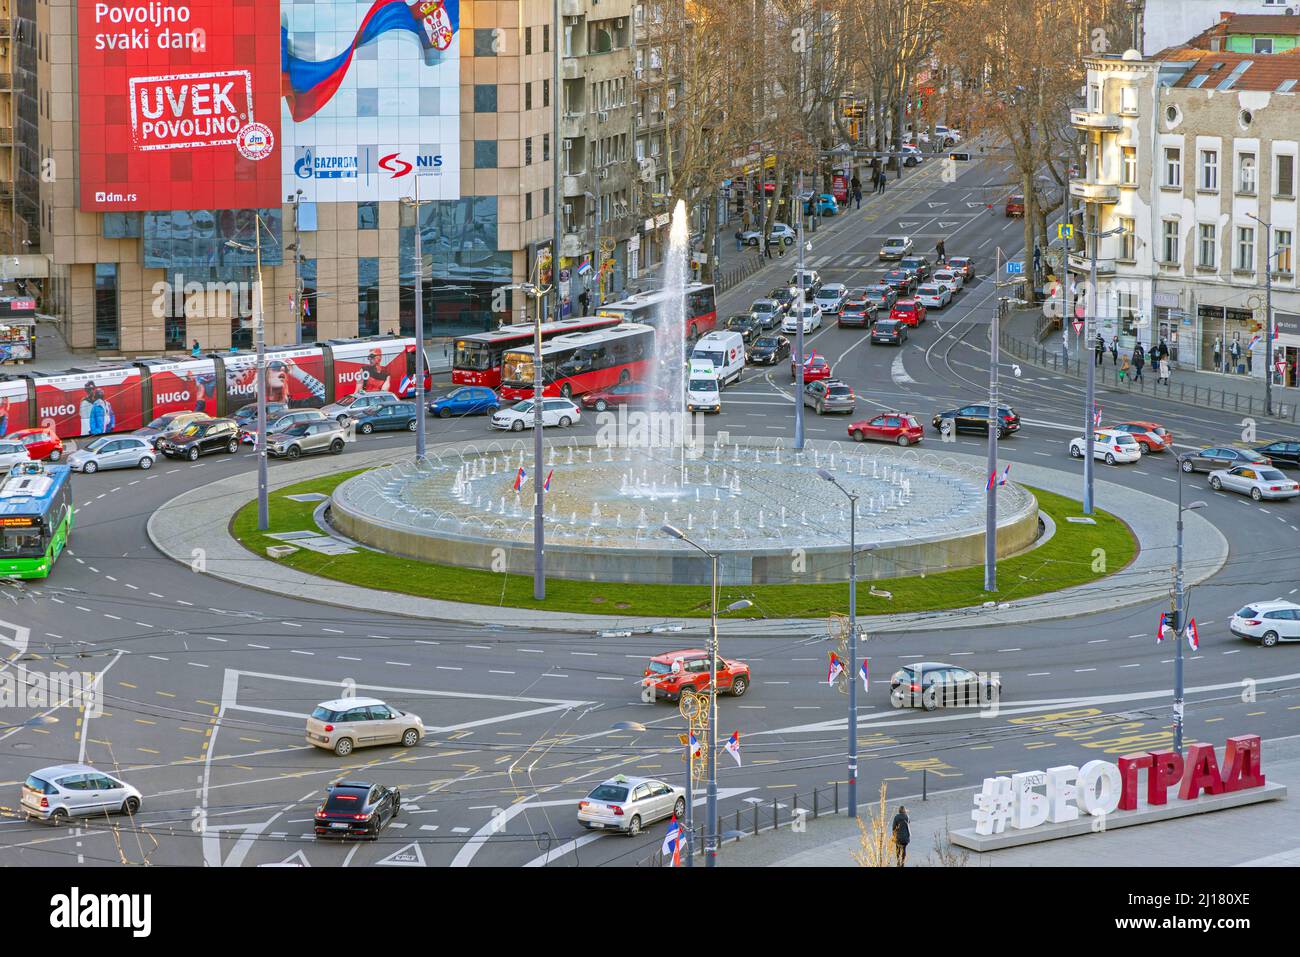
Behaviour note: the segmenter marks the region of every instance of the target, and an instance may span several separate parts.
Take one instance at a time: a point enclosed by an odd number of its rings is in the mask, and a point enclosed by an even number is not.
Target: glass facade
[[[378,201],[362,201],[357,204],[357,230],[377,230],[379,225]]]
[[[302,297],[303,301],[300,315],[301,329],[300,342],[311,343],[317,341],[317,260],[313,258],[303,258],[300,264],[300,278],[302,282]]]
[[[118,285],[118,266],[114,263],[100,263],[95,265],[95,332],[97,349],[115,350],[120,348],[120,327]]]
[[[358,315],[358,336],[373,336],[379,334],[380,315],[379,296],[379,259],[375,257],[360,257],[358,261],[357,307]]]
[[[225,245],[230,240],[253,248],[257,242],[256,222],[259,214],[264,227],[261,238],[261,255],[263,267],[282,265],[282,210],[264,209],[169,211],[147,212],[143,214],[143,264],[146,268],[249,267],[256,265],[256,253]]]

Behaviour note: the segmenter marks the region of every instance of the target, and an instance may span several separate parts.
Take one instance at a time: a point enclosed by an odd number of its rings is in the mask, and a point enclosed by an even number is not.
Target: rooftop
[[[1288,85],[1286,81],[1300,81],[1300,49],[1283,54],[1249,54],[1202,50],[1185,47],[1180,47],[1160,52],[1155,59],[1170,61],[1196,61],[1193,65],[1171,85],[1175,88],[1187,88],[1226,91],[1264,91],[1289,92],[1296,83]]]

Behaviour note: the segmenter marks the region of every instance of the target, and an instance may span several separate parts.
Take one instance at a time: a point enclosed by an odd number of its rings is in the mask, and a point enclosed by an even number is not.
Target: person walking
[[[855,208],[860,210],[861,205],[862,193],[860,185],[855,185],[853,188],[853,197],[856,205]],[[855,182],[856,184],[856,177]]]
[[[879,184],[879,191],[882,195],[885,193],[888,182],[888,177],[886,172],[882,169],[880,173]]]
[[[1125,353],[1121,358],[1118,368],[1118,382],[1126,382],[1131,369],[1129,354]]]
[[[1213,342],[1213,367],[1215,371],[1222,371],[1223,367],[1222,358],[1222,346],[1220,338],[1216,336]]]
[[[760,240],[762,244],[764,256],[769,259],[773,258],[771,250],[771,241],[765,237]]]
[[[947,261],[944,239],[939,239],[936,244],[936,252],[937,262],[946,265]]]
[[[585,316],[589,314],[590,302],[590,291],[585,289],[579,295],[578,300],[581,311],[581,315]]]
[[[201,348],[199,340],[196,338],[193,342],[191,352],[192,357],[197,358],[201,356]]]
[[[1170,365],[1167,356],[1162,356],[1159,360],[1158,368],[1159,372],[1159,383],[1164,386],[1168,387],[1170,376]]]
[[[1143,381],[1142,373],[1145,362],[1145,357],[1144,350],[1139,342],[1135,347],[1133,352],[1132,359],[1134,373],[1133,378],[1134,383]]]
[[[1103,363],[1103,358],[1105,350],[1105,345],[1103,337],[1099,332],[1096,337],[1094,349],[1095,353],[1095,363],[1099,368]]]
[[[1119,362],[1119,354],[1118,337],[1117,335],[1112,338],[1110,350],[1112,355],[1113,364],[1118,366]]]
[[[743,251],[743,235],[741,230],[737,229],[734,235],[737,253]]]
[[[907,846],[910,842],[910,820],[905,806],[900,805],[892,823],[892,831],[896,849],[897,867],[905,866]]]

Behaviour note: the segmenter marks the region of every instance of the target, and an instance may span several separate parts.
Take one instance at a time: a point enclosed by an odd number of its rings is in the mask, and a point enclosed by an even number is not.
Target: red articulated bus
[[[647,324],[625,323],[610,329],[558,336],[542,346],[543,395],[571,397],[625,382],[643,380],[651,370],[655,361],[655,330]],[[534,388],[534,357],[532,348],[506,352],[503,357],[501,397],[510,401],[532,397]]]
[[[502,326],[492,331],[458,337],[454,344],[452,382],[456,385],[474,385],[497,389],[501,386],[501,366],[503,354],[508,351],[531,347],[535,341],[536,325],[532,323],[517,323]],[[544,344],[559,335],[597,330],[618,325],[621,320],[615,317],[591,316],[565,319],[541,324],[541,336]]]
[[[658,329],[666,322],[663,312],[671,297],[666,290],[654,290],[636,294],[625,299],[603,305],[598,310],[598,315],[616,318],[625,323],[638,323],[652,326]],[[693,282],[685,288],[685,306],[684,327],[687,340],[692,341],[713,330],[717,324],[716,300],[714,286]]]
[[[167,412],[196,411],[223,417],[256,400],[257,358],[252,352],[218,353],[186,360],[148,359],[116,366],[107,365],[52,374],[28,374],[0,379],[0,434],[5,435],[30,427],[50,428],[62,439],[130,431]],[[338,339],[307,346],[267,348],[267,400],[295,407],[319,407],[356,391],[391,391],[405,398],[415,395],[415,339],[396,337],[375,337],[364,339]],[[426,391],[431,380],[426,370]]]

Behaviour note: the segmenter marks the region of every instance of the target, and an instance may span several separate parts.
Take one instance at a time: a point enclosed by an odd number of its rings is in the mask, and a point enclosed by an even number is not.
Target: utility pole
[[[417,461],[424,459],[426,454],[426,416],[424,382],[424,358],[425,330],[423,312],[423,277],[422,232],[419,192],[420,173],[417,169],[414,181],[415,242],[416,276],[415,317],[416,330],[415,361],[416,391],[416,420],[417,424],[416,443],[416,455]]]
[[[258,529],[264,532],[269,526],[267,436],[266,356],[265,350],[263,284],[262,277],[261,232],[263,225],[260,215],[255,215],[255,244],[251,246],[232,240],[226,240],[226,246],[255,254],[256,272],[256,296],[254,302],[254,327],[256,354],[257,410],[257,441],[256,446],[258,477]]]
[[[1174,612],[1175,674],[1174,707],[1175,722],[1174,735],[1174,750],[1181,755],[1184,723],[1184,663],[1182,647],[1186,629],[1186,605],[1183,575],[1184,560],[1183,539],[1184,524],[1183,512],[1204,508],[1206,504],[1203,500],[1183,506],[1183,456],[1179,455],[1176,460],[1178,467],[1178,510],[1176,528],[1176,560],[1174,572]]]
[[[858,633],[856,617],[856,553],[856,513],[859,497],[840,484],[828,470],[818,468],[817,473],[820,478],[831,483],[850,500],[850,567],[849,590],[849,634],[848,713],[847,720],[848,742],[848,814],[852,819],[858,817],[857,802],[858,750],[858,713],[856,683],[858,672]]]
[[[1088,302],[1085,319],[1085,336],[1080,348],[1080,356],[1094,353],[1088,362],[1086,385],[1084,433],[1085,440],[1083,510],[1085,515],[1093,514],[1094,496],[1094,436],[1098,424],[1095,420],[1095,373],[1097,364],[1095,354],[1095,341],[1099,331],[1097,326],[1101,299],[1097,278],[1098,268],[1098,248],[1101,240],[1124,232],[1123,228],[1117,227],[1106,231],[1086,232],[1086,238],[1091,243]]]
[[[1265,313],[1264,334],[1265,342],[1265,406],[1267,415],[1273,415],[1273,319],[1271,293],[1272,295],[1272,226],[1250,213],[1245,214],[1263,227],[1265,236]]]
[[[303,194],[303,189],[297,189],[293,195],[288,198],[294,207],[294,280],[295,284],[294,305],[295,344],[302,345],[302,302],[304,287],[301,271],[302,256],[299,218],[301,198]]]
[[[1006,300],[998,296],[992,321],[990,342],[989,413],[987,421],[987,460],[988,480],[986,484],[986,507],[984,573],[984,591],[997,592],[996,546],[997,524],[998,453],[997,446],[1001,425],[999,406],[999,339],[1000,319]]]
[[[804,448],[804,417],[802,396],[804,385],[804,309],[806,298],[806,279],[804,267],[804,236],[802,200],[803,186],[803,173],[801,168],[797,178],[797,191],[792,204],[795,208],[797,216],[798,268],[797,284],[798,288],[796,334],[796,357],[794,373],[795,383],[794,395],[795,419],[794,449],[801,452]]]
[[[561,113],[565,97],[562,76],[563,23],[560,0],[553,0],[552,77],[553,94],[552,99],[553,226],[551,263],[552,275],[552,298],[555,320],[561,318],[560,270],[563,223],[563,198],[561,158],[564,154],[562,136]],[[534,339],[533,442],[534,487],[533,544],[534,566],[534,599],[541,602],[546,596],[544,546],[544,495],[542,470],[544,453],[543,430],[543,394],[544,388],[542,362],[541,313],[539,308]]]

